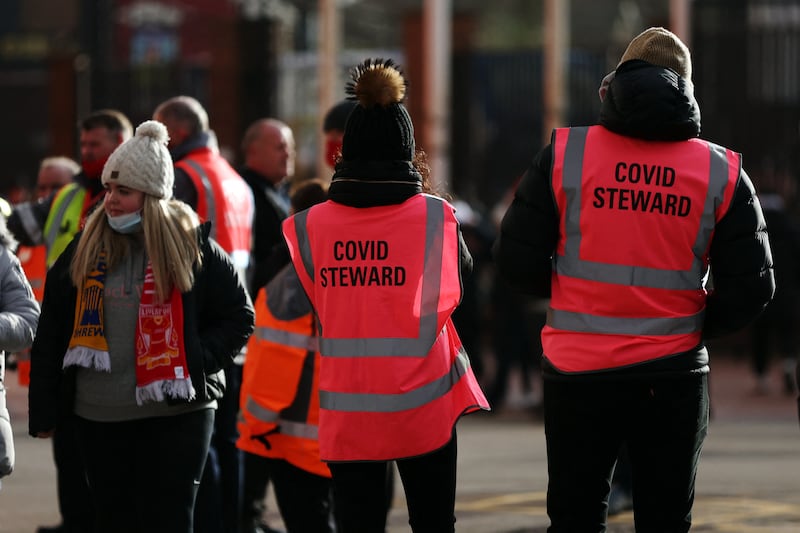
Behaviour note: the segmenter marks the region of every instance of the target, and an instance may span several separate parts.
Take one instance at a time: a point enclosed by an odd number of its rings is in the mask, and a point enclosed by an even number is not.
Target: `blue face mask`
[[[114,217],[107,215],[108,222],[112,229],[117,232],[123,234],[131,234],[140,230],[142,220],[140,211],[137,211]]]

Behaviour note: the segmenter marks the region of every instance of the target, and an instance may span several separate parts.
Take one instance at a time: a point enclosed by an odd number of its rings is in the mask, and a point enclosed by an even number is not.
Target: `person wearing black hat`
[[[290,217],[282,224],[293,264],[318,318],[321,356],[319,441],[321,458],[328,463],[333,478],[334,506],[341,531],[381,531],[385,522],[385,485],[388,462],[395,460],[405,492],[412,531],[455,531],[456,448],[455,425],[460,415],[489,408],[450,318],[461,297],[461,274],[471,269],[471,258],[461,236],[452,205],[430,192],[426,165],[415,145],[413,124],[403,104],[407,82],[392,60],[370,59],[354,68],[347,92],[357,103],[347,118],[342,148],[329,191],[329,200]]]
[[[548,461],[547,511],[551,522],[548,532],[605,531],[610,487],[618,451],[625,444],[632,468],[635,530],[684,532],[690,529],[698,461],[709,423],[709,355],[704,341],[742,329],[762,312],[775,290],[770,248],[761,206],[738,153],[700,138],[700,110],[693,93],[692,66],[688,47],[665,28],[649,28],[631,41],[614,72],[604,78],[599,92],[602,102],[598,126],[554,129],[551,143],[535,157],[503,219],[493,255],[500,274],[518,290],[551,299],[546,324],[542,330],[544,419]]]
[[[323,130],[325,146],[325,161],[331,168],[335,167],[337,161],[340,157],[346,122],[350,113],[356,105],[354,101],[345,99],[337,103],[328,110],[323,120]]]

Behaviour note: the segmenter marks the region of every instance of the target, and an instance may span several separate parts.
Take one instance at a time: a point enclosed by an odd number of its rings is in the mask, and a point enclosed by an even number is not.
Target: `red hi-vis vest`
[[[197,213],[202,220],[212,222],[210,234],[231,257],[235,266],[240,269],[246,268],[249,262],[252,225],[254,214],[254,202],[251,189],[240,175],[228,164],[226,160],[207,147],[192,152],[188,157],[176,162],[175,166],[185,171],[192,181],[198,193]]]
[[[687,351],[700,344],[706,297],[705,283],[709,265],[709,249],[716,223],[728,212],[741,168],[740,154],[699,139],[674,142],[651,142],[618,135],[600,126],[554,129],[552,185],[560,217],[559,238],[553,261],[551,305],[541,336],[545,357],[562,372],[586,372],[623,367]]]
[[[331,474],[326,464],[320,460],[318,436],[319,407],[318,378],[320,357],[317,348],[316,324],[313,318],[311,305],[302,288],[292,265],[288,265],[259,291],[254,307],[256,312],[256,328],[248,343],[241,387],[238,448],[250,453],[266,457],[282,459],[310,473],[329,478]]]
[[[454,425],[461,415],[488,407],[450,317],[461,297],[457,223],[452,206],[441,199],[419,193],[399,205],[356,209],[328,201],[286,219],[282,227],[296,271],[314,307],[320,326],[320,454],[324,461],[388,460],[422,455],[440,448],[450,441]]]

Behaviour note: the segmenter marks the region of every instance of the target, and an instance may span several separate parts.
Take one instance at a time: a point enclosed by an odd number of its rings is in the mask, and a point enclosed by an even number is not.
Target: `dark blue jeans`
[[[96,510],[95,531],[122,533],[193,533],[193,508],[208,450],[214,419],[214,410],[204,409],[182,415],[150,418],[121,422],[96,422],[76,417],[76,431],[80,450],[85,460],[90,487]]]
[[[608,381],[555,380],[544,377],[544,411],[549,475],[547,509],[551,522],[548,532],[606,532],[607,502],[613,472],[619,449],[623,443],[627,444],[633,480],[634,518],[637,533],[667,532],[676,533],[689,531],[699,456],[707,432],[709,406],[707,374]]]

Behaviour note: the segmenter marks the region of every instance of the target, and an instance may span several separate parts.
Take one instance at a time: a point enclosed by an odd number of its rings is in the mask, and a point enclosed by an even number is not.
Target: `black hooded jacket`
[[[771,299],[775,289],[771,255],[764,217],[750,178],[741,170],[730,209],[715,227],[710,249],[713,288],[708,295],[703,333],[705,340],[738,331],[756,318]],[[670,70],[639,60],[631,60],[619,66],[610,84],[601,108],[600,124],[615,133],[644,140],[678,141],[700,136],[700,114],[691,83]],[[552,144],[537,154],[517,189],[512,203],[504,217],[493,251],[499,273],[517,290],[542,297],[550,297],[552,256],[558,239],[559,216],[551,186]],[[607,374],[677,371],[707,371],[708,355],[703,344],[684,354],[664,354],[664,358],[629,369],[611,370]],[[552,374],[553,368],[544,370]]]

